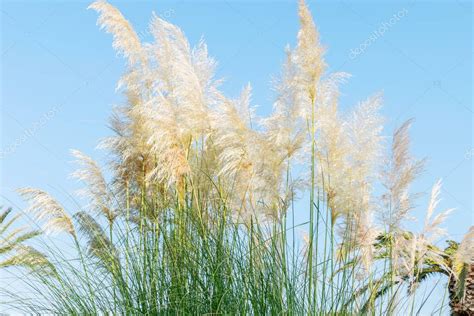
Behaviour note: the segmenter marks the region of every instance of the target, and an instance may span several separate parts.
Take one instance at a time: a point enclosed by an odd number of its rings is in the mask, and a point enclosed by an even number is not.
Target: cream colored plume
[[[380,229],[376,227],[373,221],[373,213],[369,206],[366,205],[364,209],[357,211],[352,225],[354,228],[353,242],[358,253],[363,270],[367,276],[373,271],[373,264],[375,253],[375,248],[376,240],[380,233]]]
[[[138,36],[128,21],[123,16],[120,11],[106,1],[100,0],[91,4],[88,8],[97,11],[100,15],[97,23],[109,33],[110,33],[114,36],[113,46],[116,50],[124,55],[129,61],[130,65],[145,61],[140,40]]]
[[[424,160],[418,160],[412,157],[409,151],[410,144],[409,129],[413,120],[409,120],[396,130],[393,136],[391,151],[391,155],[387,160],[387,167],[382,171],[383,183],[387,191],[382,197],[384,211],[381,213],[382,221],[389,231],[393,231],[401,228],[403,220],[408,219],[410,215],[416,195],[410,194],[409,190],[412,183],[423,170]]]
[[[181,129],[180,134],[184,137],[196,138],[209,132],[210,124],[209,112],[210,108],[220,101],[221,95],[218,89],[221,80],[214,80],[214,74],[216,63],[214,59],[209,57],[206,45],[202,39],[195,48],[191,48],[183,32],[174,25],[154,16],[149,27],[156,41],[148,46],[150,56],[155,62],[157,68],[151,70],[153,81],[153,95],[159,98],[156,104],[159,112],[160,103],[164,101],[176,109],[175,118]]]
[[[46,233],[50,234],[54,233],[65,232],[75,236],[76,233],[71,218],[59,203],[46,192],[38,189],[28,188],[24,188],[17,190],[25,200],[29,202],[29,207],[24,211],[30,212],[35,216],[37,220],[44,223],[43,228]]]
[[[249,85],[243,90],[239,99],[226,102],[219,107],[213,120],[214,140],[214,144],[218,150],[219,167],[220,166],[218,175],[225,179],[229,194],[231,207],[240,215],[246,215],[254,211],[253,208],[256,204],[255,191],[258,180],[257,167],[262,161],[261,157],[257,157],[260,153],[258,149],[260,144],[259,140],[260,136],[251,128],[252,114],[249,103],[251,90]]]
[[[360,103],[351,114],[348,123],[348,133],[350,140],[350,145],[352,149],[349,153],[349,158],[352,171],[352,178],[360,184],[371,182],[375,174],[377,163],[381,157],[382,141],[381,133],[383,126],[383,120],[379,113],[382,102],[382,96],[378,94]]]
[[[327,104],[322,103],[317,112],[318,116],[317,144],[318,184],[332,212],[332,222],[334,226],[337,219],[342,216],[344,221],[340,235],[346,235],[349,229],[355,239],[360,239],[360,244],[371,244],[367,240],[372,239],[375,234],[373,219],[372,183],[375,177],[375,172],[381,149],[381,131],[382,121],[378,112],[381,102],[380,95],[370,98],[360,104],[349,117],[344,117],[338,113],[337,96],[337,89],[330,86],[327,90],[329,95]]]
[[[220,80],[214,80],[215,60],[209,57],[206,44],[201,40],[196,47],[192,48],[182,31],[174,25],[154,15],[149,27],[155,41],[141,45],[136,35],[122,16],[118,17],[117,10],[104,2],[99,2],[91,6],[102,13],[99,22],[106,25],[115,36],[114,42],[117,49],[131,55],[131,51],[136,52],[140,58],[144,57],[147,63],[142,62],[136,67],[132,67],[120,81],[119,86],[127,95],[129,104],[121,108],[112,123],[118,135],[105,141],[101,146],[112,150],[116,157],[113,166],[122,187],[136,185],[154,190],[152,184],[164,185],[168,188],[182,187],[186,177],[190,176],[193,169],[189,160],[195,153],[196,147],[202,146],[211,132],[211,109],[225,100],[218,90]],[[132,44],[125,46],[131,49],[124,49],[119,43],[125,42],[121,38],[127,29],[134,34],[130,35]]]
[[[440,212],[435,216],[433,215],[440,200],[439,197],[441,190],[441,179],[434,184],[432,189],[429,203],[427,209],[423,228],[420,233],[410,234],[406,234],[399,233],[395,234],[395,241],[392,252],[393,252],[395,265],[396,270],[409,275],[416,273],[417,269],[421,268],[426,261],[430,260],[444,266],[445,264],[442,255],[442,251],[435,247],[433,247],[442,237],[446,235],[446,230],[441,227],[453,209],[447,209]]]
[[[153,181],[157,181],[161,183],[165,183],[170,186],[177,182],[180,178],[186,175],[190,170],[187,159],[187,149],[191,146],[192,136],[184,127],[179,124],[180,110],[172,104],[168,98],[161,96],[154,99],[152,103],[136,108],[136,112],[140,111],[139,115],[144,118],[143,123],[143,128],[147,130],[146,135],[148,135],[147,144],[149,146],[150,154],[156,162],[148,175],[148,180]]]
[[[441,228],[440,225],[445,222],[445,221],[449,215],[454,209],[448,209],[441,212],[435,216],[433,216],[436,209],[440,201],[440,194],[442,186],[442,182],[440,178],[435,184],[432,189],[430,200],[425,218],[423,233],[426,236],[431,235],[432,242],[446,234],[445,229]]]
[[[98,164],[90,157],[77,150],[72,150],[71,153],[77,159],[76,162],[81,167],[74,172],[73,171],[72,176],[85,184],[84,188],[79,191],[79,194],[86,197],[90,200],[90,206],[96,213],[104,215],[108,220],[109,222],[113,222],[117,215],[112,203],[114,198],[112,193],[109,189],[106,181]]]
[[[350,149],[349,144],[349,139],[346,134],[347,124],[338,111],[338,107],[337,92],[333,92],[333,98],[328,102],[323,102],[317,110],[317,135],[316,152],[318,176],[318,185],[321,192],[325,192],[327,201],[331,209],[333,221],[340,215],[346,211],[348,206],[347,201],[350,197],[350,173],[348,155]]]
[[[246,220],[253,216],[264,218],[278,218],[278,209],[286,198],[287,193],[282,188],[282,173],[286,165],[284,163],[286,156],[285,150],[281,150],[269,139],[265,137],[265,133],[260,132],[252,128],[253,116],[253,111],[250,105],[250,86],[246,86],[238,100],[229,101],[220,106],[215,114],[213,129],[214,133],[213,137],[214,143],[219,152],[218,157],[220,169],[218,174],[226,183],[230,197],[231,207],[236,211],[238,216],[242,217]]]
[[[273,105],[273,111],[270,117],[261,120],[260,124],[265,127],[265,131],[266,137],[280,149],[286,157],[287,160],[297,155],[303,144],[306,134],[306,122],[302,119],[300,105],[295,87],[296,70],[292,58],[292,52],[287,49],[287,59],[283,67],[281,76],[274,84],[277,94],[277,98]]]
[[[298,33],[298,37],[297,46],[293,55],[294,61],[297,66],[297,81],[303,93],[309,96],[309,99],[316,98],[319,80],[324,72],[326,66],[323,60],[323,49],[319,42],[319,35],[310,12],[304,0],[300,0],[299,5],[300,29]]]

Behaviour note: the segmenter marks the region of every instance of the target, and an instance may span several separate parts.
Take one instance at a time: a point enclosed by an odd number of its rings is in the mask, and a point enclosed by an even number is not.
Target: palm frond
[[[0,255],[4,255],[18,247],[22,246],[24,242],[28,241],[41,234],[41,231],[37,230],[31,230],[26,227],[19,227],[10,231],[9,228],[15,223],[16,223],[21,216],[18,214],[14,216],[6,222],[5,221],[13,209],[9,208],[2,212],[0,216]]]

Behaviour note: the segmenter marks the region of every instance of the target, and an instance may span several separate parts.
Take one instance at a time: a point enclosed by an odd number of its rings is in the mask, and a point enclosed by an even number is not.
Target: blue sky
[[[472,4],[468,1],[345,1],[308,1],[327,51],[326,59],[331,71],[345,71],[354,75],[342,88],[341,108],[349,108],[374,93],[382,91],[384,95],[383,114],[386,118],[385,134],[389,136],[395,127],[411,117],[416,119],[412,131],[413,150],[416,156],[428,158],[427,169],[413,189],[427,191],[438,178],[443,178],[442,207],[457,208],[446,224],[454,239],[458,239],[474,221],[472,207],[472,172],[474,156],[472,121]],[[24,206],[13,189],[25,186],[39,187],[49,190],[67,205],[68,194],[79,186],[67,177],[74,168],[68,151],[74,147],[102,161],[104,154],[95,149],[98,139],[111,134],[106,123],[112,107],[122,101],[121,95],[115,92],[115,85],[124,68],[124,61],[111,49],[111,36],[98,29],[96,13],[87,9],[88,1],[1,1],[1,166],[0,205]],[[294,45],[298,28],[296,5],[294,1],[112,1],[132,23],[144,41],[151,38],[146,29],[152,11],[182,28],[192,44],[204,36],[211,54],[219,61],[218,76],[226,79],[223,89],[229,96],[237,96],[241,88],[249,82],[253,85],[253,103],[258,105],[258,114],[269,114],[272,102],[271,78],[279,73],[286,44]],[[426,202],[426,197],[420,199],[415,215],[424,213]],[[373,33],[385,25],[383,34],[374,39]],[[393,14],[401,16],[393,23]]]

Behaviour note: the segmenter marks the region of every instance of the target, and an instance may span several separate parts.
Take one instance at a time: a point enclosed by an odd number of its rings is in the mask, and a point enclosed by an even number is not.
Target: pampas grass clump
[[[257,117],[252,106],[251,86],[244,87],[238,98],[229,98],[220,91],[221,79],[215,78],[216,61],[210,56],[203,40],[193,47],[179,28],[155,15],[149,25],[154,41],[143,44],[133,28],[117,9],[102,0],[89,6],[99,14],[98,25],[113,36],[113,47],[127,60],[127,68],[117,87],[125,96],[124,104],[115,108],[111,120],[114,135],[100,142],[99,147],[108,151],[111,157],[106,170],[88,156],[76,150],[72,152],[80,167],[72,176],[85,185],[80,194],[89,204],[76,210],[67,210],[47,192],[30,188],[18,190],[30,205],[27,211],[42,225],[45,234],[61,236],[69,246],[67,250],[41,237],[40,252],[25,246],[12,247],[17,252],[7,256],[2,266],[18,265],[27,293],[6,293],[15,309],[36,313],[73,314],[247,314],[256,315],[279,314],[297,315],[310,314],[391,314],[397,312],[415,313],[426,303],[414,294],[428,267],[435,267],[453,276],[454,284],[466,284],[461,274],[471,262],[472,230],[452,256],[434,246],[446,233],[441,227],[450,210],[437,211],[441,182],[434,184],[423,230],[409,233],[403,224],[410,219],[417,194],[410,193],[410,186],[423,169],[423,161],[411,157],[409,145],[409,120],[395,132],[389,149],[382,134],[383,120],[379,112],[383,96],[376,94],[359,103],[347,114],[338,108],[338,86],[350,77],[347,73],[328,73],[318,33],[309,10],[303,0],[299,4],[300,27],[295,48],[286,50],[287,58],[275,86],[276,96],[270,117]],[[464,287],[455,285],[457,302],[465,302]],[[295,223],[296,212],[307,213],[308,222]]]

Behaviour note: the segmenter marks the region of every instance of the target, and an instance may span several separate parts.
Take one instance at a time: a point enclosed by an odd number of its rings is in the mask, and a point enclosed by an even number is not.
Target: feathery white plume
[[[90,157],[77,150],[72,150],[71,153],[77,159],[76,161],[81,167],[72,173],[72,177],[84,182],[85,186],[79,193],[84,196],[90,199],[91,203],[90,205],[95,212],[102,214],[112,223],[117,215],[112,205],[113,197],[109,189],[106,181],[98,164]]]
[[[444,265],[444,261],[440,250],[432,246],[442,237],[446,234],[446,230],[440,227],[440,226],[454,209],[445,210],[432,217],[439,202],[439,196],[441,189],[441,180],[438,180],[433,186],[423,228],[420,233],[409,234],[395,233],[395,242],[393,248],[393,256],[395,264],[395,270],[399,273],[410,275],[416,274],[426,261],[430,260],[439,264]]]
[[[100,0],[91,4],[88,8],[97,11],[100,15],[97,23],[108,32],[114,36],[113,47],[125,56],[129,61],[130,65],[132,65],[143,60],[144,57],[140,41],[138,36],[128,21],[123,16],[120,11],[108,3],[104,0]]]
[[[394,132],[391,151],[391,156],[387,161],[387,167],[383,172],[383,183],[388,191],[382,197],[385,211],[381,213],[382,221],[390,232],[401,228],[401,222],[409,217],[409,213],[413,207],[413,199],[417,196],[409,193],[410,186],[417,176],[422,172],[424,164],[424,160],[416,160],[410,155],[409,148],[410,144],[409,133],[408,133],[413,120],[408,120]]]
[[[273,112],[270,117],[262,119],[260,124],[265,127],[266,137],[278,148],[282,150],[287,159],[297,155],[303,144],[305,136],[305,128],[306,122],[300,117],[300,105],[297,99],[297,95],[295,87],[295,77],[296,75],[294,63],[292,62],[291,51],[287,50],[287,60],[284,65],[281,77],[275,84],[275,88],[277,92],[277,98],[273,105]]]
[[[37,220],[44,222],[43,230],[49,234],[60,232],[66,232],[74,236],[76,233],[71,218],[59,203],[46,192],[38,189],[30,188],[23,188],[18,190],[18,191],[25,200],[29,202],[29,207],[24,211],[33,213]]]
[[[303,93],[309,94],[310,99],[316,97],[319,81],[325,69],[325,64],[322,57],[324,51],[319,42],[319,35],[318,33],[310,12],[304,0],[300,0],[299,5],[300,29],[298,33],[298,39],[297,46],[293,55],[294,61],[297,66],[297,82]]]

